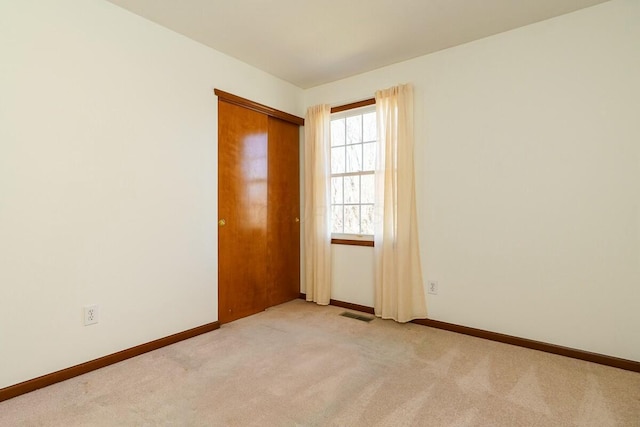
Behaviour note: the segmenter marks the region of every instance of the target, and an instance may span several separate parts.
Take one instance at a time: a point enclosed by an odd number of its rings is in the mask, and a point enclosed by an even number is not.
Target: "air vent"
[[[371,321],[375,319],[373,317],[365,316],[350,312],[344,312],[339,315],[341,316],[358,320],[366,322],[370,322]]]

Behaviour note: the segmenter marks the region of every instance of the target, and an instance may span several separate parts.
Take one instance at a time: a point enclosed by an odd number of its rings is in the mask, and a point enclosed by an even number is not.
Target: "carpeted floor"
[[[339,316],[345,310],[335,307],[323,307],[297,300],[227,325],[218,330],[28,394],[0,403],[0,426],[338,426],[640,426],[640,374],[416,325],[376,319],[370,323]]]

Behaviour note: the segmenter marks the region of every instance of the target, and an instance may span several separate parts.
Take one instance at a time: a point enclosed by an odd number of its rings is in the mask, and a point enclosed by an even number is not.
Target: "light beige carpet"
[[[345,310],[335,307],[323,307],[301,301],[292,301],[254,316],[225,325],[221,329],[19,397],[0,404],[0,425],[7,426],[345,426],[640,426],[640,374],[411,324],[404,325],[378,319],[368,323],[339,316]]]

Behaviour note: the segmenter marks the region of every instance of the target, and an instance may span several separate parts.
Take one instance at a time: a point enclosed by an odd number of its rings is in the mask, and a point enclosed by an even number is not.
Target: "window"
[[[333,114],[331,121],[331,213],[333,237],[337,239],[372,240],[374,232],[374,204],[376,140],[376,118],[375,105],[370,107]]]

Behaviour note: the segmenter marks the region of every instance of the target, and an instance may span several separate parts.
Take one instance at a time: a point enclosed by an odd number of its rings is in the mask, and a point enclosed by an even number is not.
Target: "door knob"
[[[219,226],[223,226],[227,224],[226,223],[225,219],[220,219],[218,222]]]
[[[296,224],[297,223],[301,222],[300,221],[300,220],[297,216],[295,219]]]

